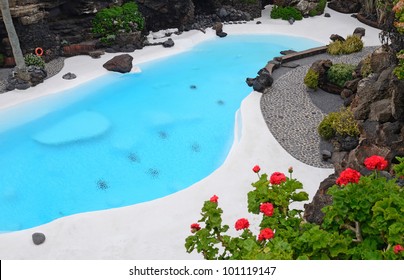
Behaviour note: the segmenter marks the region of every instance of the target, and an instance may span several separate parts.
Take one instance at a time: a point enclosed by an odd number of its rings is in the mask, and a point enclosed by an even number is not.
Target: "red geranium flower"
[[[364,164],[368,170],[384,170],[387,168],[388,164],[387,160],[380,156],[375,155],[365,159]]]
[[[259,165],[255,165],[252,170],[253,170],[254,173],[257,173],[261,170]]]
[[[259,235],[258,238],[259,241],[266,240],[270,239],[274,237],[274,231],[273,233],[272,229],[268,228],[265,228],[261,230]]]
[[[211,202],[218,203],[218,196],[214,195],[210,198],[210,200]]]
[[[260,211],[266,216],[272,216],[273,214],[274,208],[272,203],[267,202],[260,205]]]
[[[248,229],[249,225],[250,225],[248,220],[244,218],[240,218],[242,219],[237,220],[235,224],[235,229],[237,230]]]
[[[359,172],[353,169],[349,168],[348,168],[341,172],[339,177],[336,181],[337,184],[341,186],[343,185],[347,185],[349,183],[358,183],[359,180],[361,175],[360,174]]]
[[[279,172],[274,172],[270,177],[270,183],[273,185],[277,185],[281,184],[281,183],[286,181],[286,177],[283,173]]]
[[[393,248],[393,250],[395,254],[399,254],[400,252],[404,251],[404,247],[400,245],[395,245]]]
[[[201,228],[199,224],[198,223],[194,223],[190,225],[191,229],[191,232],[194,233],[200,230]]]

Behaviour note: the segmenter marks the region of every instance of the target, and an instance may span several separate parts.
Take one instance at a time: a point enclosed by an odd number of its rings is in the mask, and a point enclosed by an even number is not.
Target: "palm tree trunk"
[[[16,62],[16,73],[18,77],[24,80],[29,80],[29,76],[27,72],[26,67],[25,61],[23,56],[19,41],[12,19],[10,11],[9,4],[8,0],[0,0],[0,5],[2,16],[9,39],[13,54],[14,58]]]

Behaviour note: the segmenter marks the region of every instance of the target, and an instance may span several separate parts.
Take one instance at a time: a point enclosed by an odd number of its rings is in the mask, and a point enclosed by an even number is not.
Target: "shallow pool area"
[[[124,74],[111,73],[81,86],[57,95],[46,97],[0,112],[0,162],[1,166],[0,193],[0,231],[14,231],[33,227],[72,214],[131,205],[163,197],[181,190],[208,176],[223,163],[232,145],[235,114],[241,102],[252,91],[245,83],[245,77],[254,77],[257,71],[272,57],[279,55],[279,51],[288,49],[301,50],[321,45],[319,43],[301,38],[276,35],[243,35],[211,40],[195,46],[191,51],[139,65],[142,73]]]

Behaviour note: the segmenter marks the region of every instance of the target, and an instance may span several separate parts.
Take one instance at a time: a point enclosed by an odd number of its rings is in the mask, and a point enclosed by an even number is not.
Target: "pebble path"
[[[308,69],[314,61],[322,59],[329,59],[334,63],[341,63],[358,64],[360,60],[373,51],[376,47],[366,47],[360,52],[349,55],[333,56],[326,54],[322,54],[307,58],[295,61],[293,61],[301,66],[291,70],[286,70],[281,67],[283,74],[279,77],[275,77],[274,82],[270,88],[266,90],[261,99],[261,109],[263,116],[270,131],[283,148],[294,157],[302,162],[314,167],[327,168],[332,168],[332,164],[321,159],[320,146],[321,140],[317,132],[317,127],[326,114],[332,111],[338,111],[343,105],[342,99],[337,95],[333,95],[320,90],[313,92],[308,91],[303,81]],[[274,74],[279,70],[275,70]]]

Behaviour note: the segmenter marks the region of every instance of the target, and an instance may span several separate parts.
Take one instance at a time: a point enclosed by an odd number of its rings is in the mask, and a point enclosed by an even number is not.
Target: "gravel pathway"
[[[364,57],[375,49],[375,47],[366,47],[360,52],[351,55],[333,56],[326,54],[316,55],[316,56],[295,61],[293,62],[301,65],[293,70],[282,67],[274,72],[274,76],[275,80],[273,84],[263,95],[261,99],[261,108],[263,116],[269,129],[281,146],[297,159],[311,166],[323,168],[332,168],[332,164],[322,160],[320,152],[320,147],[324,145],[318,135],[317,130],[318,125],[326,114],[333,111],[338,111],[343,105],[342,99],[337,95],[330,94],[320,90],[313,92],[308,92],[303,82],[304,77],[312,63],[317,60],[324,59],[329,59],[334,63],[344,63],[357,64]]]

